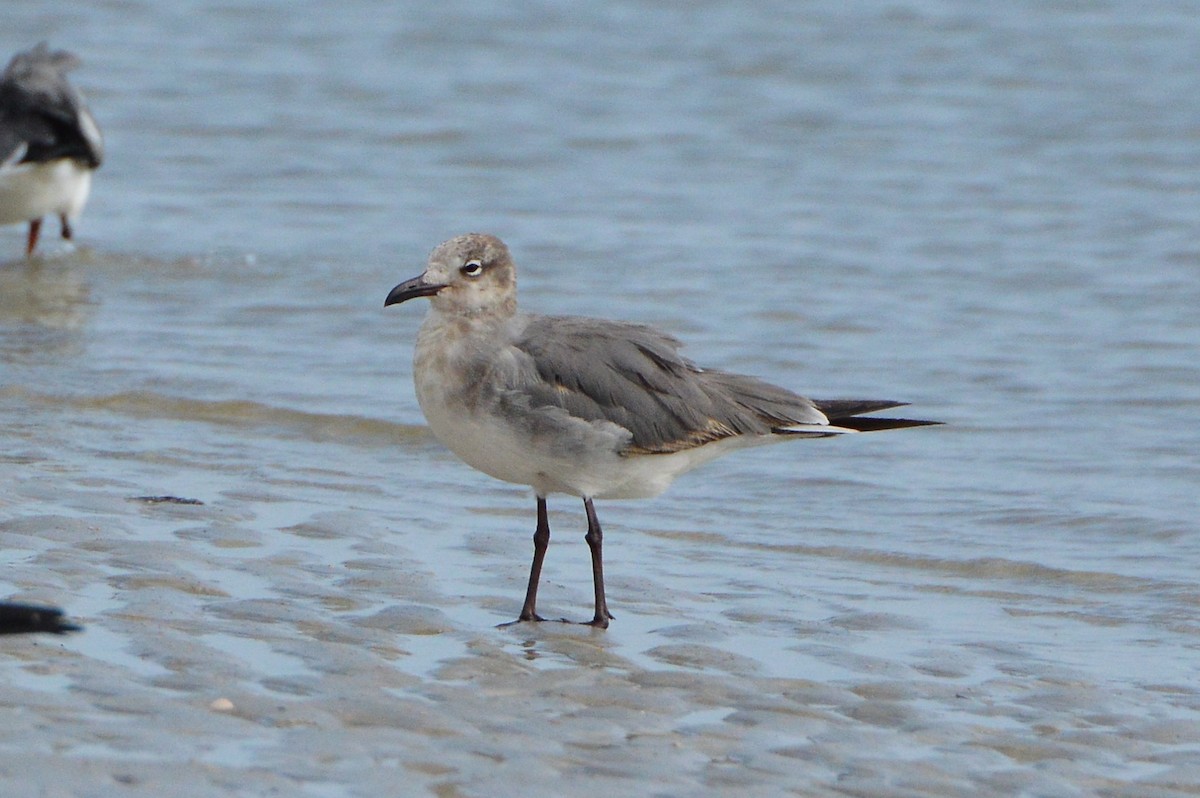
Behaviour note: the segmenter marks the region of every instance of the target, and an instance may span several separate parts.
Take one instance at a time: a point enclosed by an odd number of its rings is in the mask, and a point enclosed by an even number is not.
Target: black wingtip
[[[831,420],[835,418],[841,419],[898,407],[907,406],[907,402],[888,400],[839,399],[830,400],[813,400],[814,405]]]
[[[847,417],[843,418],[831,417],[829,421],[831,425],[855,430],[861,432],[879,431],[911,427],[944,425],[944,422],[928,420],[881,417]]]
[[[36,633],[64,634],[83,630],[81,626],[65,621],[63,610],[53,607],[42,606],[5,602],[0,602],[0,635]]]
[[[910,403],[886,400],[835,399],[837,400],[814,400],[814,404],[828,418],[831,425],[865,432],[921,426],[932,426],[944,424],[939,421],[898,418],[876,417],[862,417],[866,414],[893,408],[906,406]]]

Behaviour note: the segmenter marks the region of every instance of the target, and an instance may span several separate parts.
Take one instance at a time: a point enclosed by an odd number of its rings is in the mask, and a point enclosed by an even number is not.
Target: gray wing
[[[536,375],[519,386],[532,408],[549,407],[561,408],[574,417],[590,421],[610,421],[630,431],[632,438],[626,453],[670,453],[731,436],[769,434],[792,425],[827,424],[826,417],[805,397],[750,377],[699,368],[678,354],[679,340],[645,326],[578,317],[533,316],[513,345],[530,358]]]
[[[13,58],[0,78],[0,162],[41,162],[63,158],[76,158],[94,168],[99,166],[103,158],[103,144],[98,130],[79,93],[67,80],[65,73],[79,64],[77,57],[64,51],[49,51],[44,43]]]

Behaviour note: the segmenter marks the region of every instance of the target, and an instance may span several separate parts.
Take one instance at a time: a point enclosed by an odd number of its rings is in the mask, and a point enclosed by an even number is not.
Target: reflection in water
[[[0,265],[0,362],[19,362],[43,353],[55,353],[76,343],[75,333],[82,328],[91,312],[88,283],[77,259],[35,259]]]

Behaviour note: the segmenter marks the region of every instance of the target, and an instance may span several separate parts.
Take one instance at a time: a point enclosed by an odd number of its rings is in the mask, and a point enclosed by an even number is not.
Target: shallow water
[[[48,239],[42,258],[21,261],[22,229],[0,229],[0,595],[63,605],[87,630],[70,638],[2,640],[0,771],[16,795],[553,795],[780,795],[1194,795],[1200,791],[1199,517],[1200,253],[1197,248],[1200,102],[1192,60],[1200,26],[1189,4],[806,4],[404,5],[382,17],[375,4],[176,2],[51,7],[41,2],[10,2],[0,40],[5,55],[45,37],[85,59],[76,76],[108,138],[109,152],[73,247]],[[684,338],[694,360],[765,376],[814,395],[895,397],[949,426],[750,450],[687,476],[655,501],[602,503],[613,626],[605,632],[560,623],[494,628],[518,612],[531,548],[533,497],[468,470],[430,437],[412,395],[410,359],[420,308],[382,308],[383,297],[443,238],[475,228],[500,233],[515,250],[526,307],[652,322]],[[589,618],[590,582],[579,502],[556,496],[540,609],[556,617]]]

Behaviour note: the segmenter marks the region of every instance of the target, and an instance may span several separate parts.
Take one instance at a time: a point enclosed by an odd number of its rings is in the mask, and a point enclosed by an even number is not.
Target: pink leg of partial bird
[[[30,221],[29,225],[29,230],[27,240],[27,256],[31,256],[35,249],[38,241],[42,220],[39,218]]]

